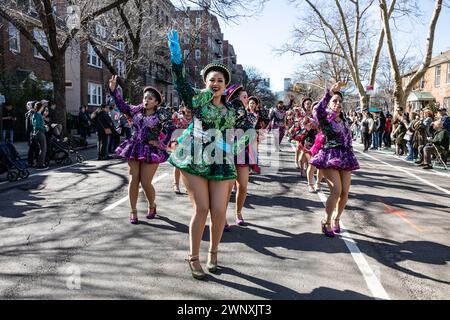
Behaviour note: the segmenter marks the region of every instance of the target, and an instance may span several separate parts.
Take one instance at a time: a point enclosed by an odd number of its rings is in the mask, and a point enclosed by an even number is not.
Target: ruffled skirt
[[[236,167],[234,163],[227,162],[225,154],[224,154],[222,163],[216,163],[208,161],[197,160],[202,159],[202,155],[208,144],[202,144],[196,149],[194,145],[193,132],[192,126],[190,126],[178,140],[178,144],[174,144],[176,147],[170,156],[168,162],[177,168],[190,174],[202,177],[208,180],[222,181],[231,180],[235,180],[237,177]],[[202,153],[195,155],[196,150]]]
[[[320,149],[313,157],[309,163],[319,169],[331,169],[351,171],[358,170],[360,167],[358,162],[352,150],[348,148],[342,147],[337,147],[333,148],[328,148]]]
[[[147,143],[137,142],[126,140],[119,145],[116,149],[116,154],[121,157],[127,160],[141,161],[147,163],[162,163],[166,161],[169,157],[168,153],[164,150],[152,145]]]

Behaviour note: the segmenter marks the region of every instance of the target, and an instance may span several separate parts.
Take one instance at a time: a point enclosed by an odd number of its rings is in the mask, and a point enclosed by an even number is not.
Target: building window
[[[107,35],[106,34],[106,28],[99,24],[96,24],[96,34],[100,37],[104,39],[106,39]]]
[[[100,106],[102,103],[102,85],[93,83],[88,83],[88,104],[94,106]]]
[[[196,60],[200,60],[201,58],[201,50],[197,49],[196,48],[195,54],[195,58]]]
[[[441,66],[436,66],[435,69],[435,87],[439,87],[440,86],[441,78]]]
[[[40,29],[35,28],[34,30],[33,28],[33,35],[34,37],[37,41],[43,48],[43,49],[49,53],[49,49],[48,45],[47,38],[44,31]],[[34,57],[42,59],[44,59],[43,57],[33,45],[33,51]]]
[[[108,51],[108,61],[112,66],[113,64],[113,53],[110,51]]]
[[[9,42],[9,49],[13,52],[20,53],[20,34],[19,30],[12,24],[10,22],[8,26]]]
[[[184,59],[186,60],[188,57],[190,53],[190,51],[188,50],[184,50]]]
[[[190,19],[188,18],[184,18],[184,25],[185,29],[189,29],[190,25]]]
[[[450,63],[448,63],[447,66],[447,79],[446,83],[449,84],[450,84]]]
[[[33,0],[30,0],[29,3],[29,9],[31,13],[33,13],[37,14],[37,13]]]
[[[88,43],[88,65],[98,68],[102,68],[102,63],[100,59],[96,53],[95,53],[94,49],[90,43]]]
[[[183,42],[185,45],[189,45],[190,43],[190,36],[187,34],[186,33],[183,37]]]
[[[443,107],[447,109],[447,111],[449,107],[450,109],[450,97],[445,97],[443,101]]]
[[[425,85],[425,81],[423,77],[419,82],[419,89],[424,89]]]
[[[117,66],[117,70],[118,76],[123,78],[125,75],[125,65],[123,60],[118,59],[116,60]]]
[[[200,17],[197,17],[196,20],[196,27],[200,27],[202,20]]]
[[[118,40],[117,42],[116,40],[116,44],[115,47],[119,50],[123,52],[124,50],[124,42],[120,40]]]

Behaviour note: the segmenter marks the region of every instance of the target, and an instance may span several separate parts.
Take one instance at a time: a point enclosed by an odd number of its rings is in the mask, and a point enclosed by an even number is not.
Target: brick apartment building
[[[444,106],[448,109],[450,109],[450,50],[441,53],[437,56],[432,58],[430,65],[423,78],[415,87],[413,92],[408,100],[410,107],[413,111],[421,108],[431,102],[435,102],[442,106]],[[410,79],[413,73],[413,72],[406,74],[403,78],[403,83]]]
[[[245,75],[242,66],[237,64],[237,57],[233,47],[229,42],[224,40],[217,17],[203,10],[198,9],[183,11],[177,11],[170,0],[159,0],[154,2],[150,10],[152,25],[144,26],[148,38],[142,41],[152,41],[152,37],[162,37],[157,34],[157,29],[166,34],[177,19],[180,30],[180,40],[184,55],[188,79],[195,87],[203,87],[203,82],[199,72],[206,64],[215,61],[227,64],[232,72],[232,83],[240,83]],[[65,56],[66,111],[77,116],[80,105],[88,105],[90,112],[107,101],[108,89],[108,80],[112,75],[87,41],[81,42],[73,40]],[[53,94],[53,87],[49,65],[33,46],[13,25],[0,17],[0,72],[9,74],[20,79],[31,77],[45,82],[50,98]],[[166,40],[155,46],[148,59],[148,64],[140,70],[145,85],[150,85],[159,89],[168,105],[180,105],[180,100],[174,89],[171,76],[170,57]],[[97,22],[93,27],[92,36],[98,47],[110,63],[114,65],[120,76],[125,76],[124,42],[106,39],[107,27]],[[43,47],[48,47],[45,33],[39,28],[40,22],[31,0],[22,0],[21,12],[25,14],[26,23],[34,36]],[[54,0],[54,12],[58,22],[64,27],[67,14],[68,2],[64,0]]]
[[[112,75],[87,41],[79,42],[74,39],[66,52],[65,58],[66,98],[66,111],[74,115],[78,115],[80,105],[88,105],[90,112],[107,101],[108,89],[108,81]],[[43,81],[46,85],[49,97],[53,97],[53,87],[50,67],[46,60],[42,58],[32,44],[10,23],[4,19],[0,18],[0,72],[21,79],[29,77]],[[157,87],[162,93],[168,104],[179,104],[178,100],[172,85],[169,60],[169,52],[167,46],[154,47],[155,52],[149,64],[150,68],[140,71],[145,81],[144,85],[151,85]],[[124,41],[107,40],[108,29],[100,23],[96,23],[92,31],[92,36],[98,47],[116,69],[120,77],[125,77]],[[34,36],[42,46],[47,47],[47,39],[43,30],[39,28],[40,22],[37,18],[37,14],[31,1],[23,0],[20,9],[25,15],[26,23]],[[152,7],[152,20],[157,22],[158,26],[162,28],[169,27],[173,20],[175,9],[170,0],[157,0]],[[64,0],[53,0],[55,14],[59,23],[65,24],[68,2]]]
[[[204,85],[203,80],[200,74],[203,67],[212,62],[217,62],[222,63],[228,66],[232,74],[231,83],[241,83],[245,74],[242,66],[236,63],[237,57],[233,47],[224,37],[217,17],[209,13],[202,9],[192,9],[188,8],[187,11],[177,11],[177,16],[178,24],[183,28],[180,31],[180,43],[182,48],[184,61],[186,68],[188,79],[195,87],[200,88]]]

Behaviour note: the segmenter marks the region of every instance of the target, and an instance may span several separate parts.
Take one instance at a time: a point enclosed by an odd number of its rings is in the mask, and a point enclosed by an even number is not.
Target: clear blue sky
[[[288,41],[291,36],[293,27],[300,15],[297,9],[286,0],[271,0],[266,4],[262,13],[258,16],[240,21],[238,25],[220,22],[224,37],[235,47],[238,63],[243,65],[256,67],[267,77],[271,78],[272,91],[283,91],[283,79],[292,76],[296,69],[304,59],[288,54],[279,57],[273,52],[273,48],[278,48]],[[401,25],[404,32],[399,38],[404,39],[404,43],[399,45],[399,49],[412,45],[410,50],[418,50],[418,54],[424,51],[424,43],[429,22],[434,5],[434,1],[428,0],[421,0],[419,5],[427,12],[423,19],[424,25],[419,25],[417,21],[411,22],[406,21]],[[443,8],[437,27],[434,49],[435,54],[443,51],[450,50],[450,38],[448,34],[450,29],[450,9]],[[413,33],[405,31],[412,29]]]

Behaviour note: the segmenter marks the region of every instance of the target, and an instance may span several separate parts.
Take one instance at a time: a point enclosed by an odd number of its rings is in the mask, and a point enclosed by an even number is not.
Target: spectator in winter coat
[[[8,141],[11,143],[13,143],[14,132],[14,128],[15,122],[17,119],[14,114],[13,107],[11,103],[7,102],[4,105],[2,112],[2,141]]]
[[[108,152],[108,146],[110,137],[114,126],[109,114],[108,105],[104,104],[96,111],[94,116],[95,120],[98,139],[98,160],[105,160],[110,159]]]
[[[79,127],[80,135],[82,140],[86,141],[88,132],[90,130],[91,122],[86,112],[86,107],[81,105],[80,110],[78,117],[79,123]]]
[[[35,136],[40,148],[38,161],[37,166],[37,170],[44,170],[49,168],[46,164],[47,142],[45,134],[46,130],[44,120],[42,114],[44,107],[39,101],[35,106],[35,112],[32,117],[33,135]]]

